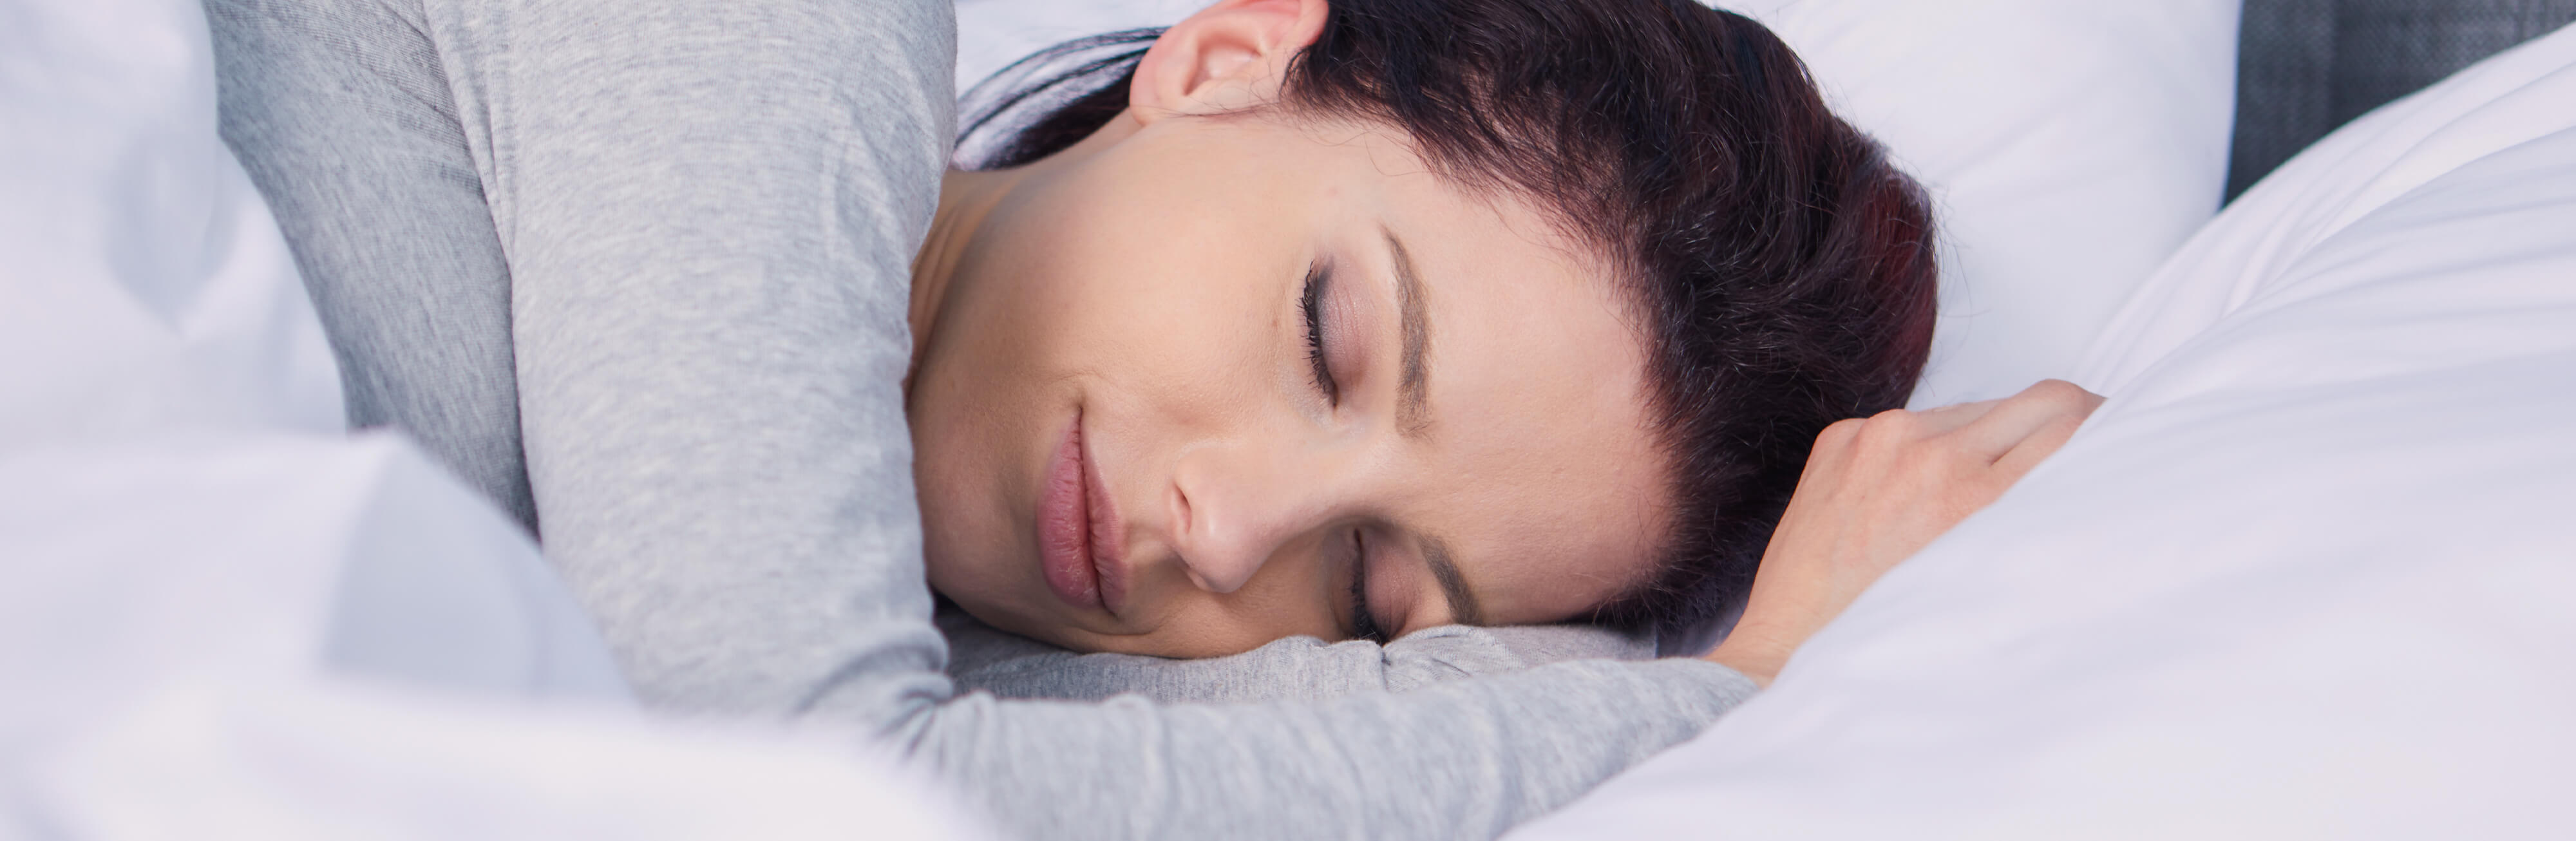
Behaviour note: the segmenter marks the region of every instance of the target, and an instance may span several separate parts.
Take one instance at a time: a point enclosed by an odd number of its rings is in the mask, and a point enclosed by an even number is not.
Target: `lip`
[[[1125,604],[1128,572],[1121,555],[1125,542],[1123,520],[1119,517],[1115,502],[1100,474],[1097,461],[1086,438],[1080,447],[1087,518],[1087,537],[1102,607],[1111,614],[1118,615]],[[1080,428],[1080,414],[1075,425]]]
[[[1115,554],[1121,525],[1084,439],[1082,414],[1078,412],[1048,464],[1036,519],[1042,573],[1051,589],[1063,601],[1076,608],[1098,608],[1115,614],[1125,595],[1125,571]]]

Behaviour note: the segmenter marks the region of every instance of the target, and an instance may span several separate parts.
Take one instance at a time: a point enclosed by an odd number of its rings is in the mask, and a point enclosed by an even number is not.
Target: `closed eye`
[[[1315,386],[1331,405],[1338,406],[1339,388],[1328,363],[1324,337],[1325,329],[1321,302],[1332,278],[1329,264],[1318,262],[1309,267],[1301,297],[1301,307],[1305,323],[1308,354]]]
[[[1367,599],[1367,581],[1368,559],[1361,530],[1355,529],[1351,533],[1351,562],[1353,568],[1349,610],[1353,638],[1381,643],[1387,642],[1387,632],[1377,621]]]

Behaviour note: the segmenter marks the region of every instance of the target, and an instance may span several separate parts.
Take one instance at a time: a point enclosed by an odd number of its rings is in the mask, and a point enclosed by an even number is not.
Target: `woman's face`
[[[1650,433],[1642,338],[1608,266],[1523,203],[1461,188],[1429,173],[1398,133],[1365,126],[1326,126],[1262,116],[1196,117],[1168,94],[1205,93],[1223,74],[1198,71],[1199,87],[1168,83],[1149,57],[1136,83],[1144,105],[1073,149],[1016,172],[961,176],[986,188],[957,241],[924,254],[942,268],[909,387],[930,584],[987,624],[1075,649],[1189,657],[1235,653],[1287,635],[1386,636],[1452,622],[1512,624],[1566,620],[1620,593],[1645,576],[1666,524],[1664,461]],[[1186,56],[1200,71],[1261,72],[1262,68]]]

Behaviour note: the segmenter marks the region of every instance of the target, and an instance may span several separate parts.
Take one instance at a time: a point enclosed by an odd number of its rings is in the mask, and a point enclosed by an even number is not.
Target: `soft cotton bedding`
[[[2576,782],[2576,372],[2576,29],[2502,55],[2351,125],[2276,172],[2201,233],[2132,299],[2094,348],[2084,373],[2112,396],[2070,444],[2001,499],[1889,575],[1795,658],[1770,690],[1699,737],[1511,837],[1523,840],[1701,835],[1714,825],[1750,838],[2566,837],[2576,831],[2563,799]]]
[[[0,435],[0,447],[40,438],[104,436],[171,425],[285,427],[319,431],[341,429],[342,399],[329,349],[268,209],[230,154],[214,141],[210,61],[201,16],[164,10],[134,15],[104,4],[40,10],[15,4],[0,15],[0,256]]]
[[[936,790],[856,747],[856,735],[694,727],[648,720],[629,709],[604,648],[526,539],[492,506],[389,434],[344,441],[304,434],[231,431],[124,436],[114,441],[13,446],[0,451],[0,686],[0,837],[29,838],[453,839],[458,838],[837,838],[940,839],[985,837]]]

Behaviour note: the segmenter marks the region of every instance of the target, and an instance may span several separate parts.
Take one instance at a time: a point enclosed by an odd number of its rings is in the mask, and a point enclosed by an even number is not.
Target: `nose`
[[[1244,586],[1292,540],[1326,519],[1331,471],[1319,455],[1267,442],[1208,443],[1184,452],[1174,471],[1174,548],[1194,585],[1214,593],[1231,593]]]

